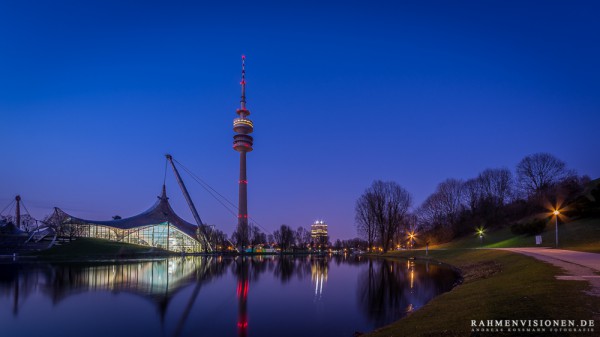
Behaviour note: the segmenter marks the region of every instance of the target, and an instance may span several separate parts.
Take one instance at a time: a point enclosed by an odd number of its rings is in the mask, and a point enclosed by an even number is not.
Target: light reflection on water
[[[167,259],[135,261],[68,263],[0,263],[0,325],[7,336],[107,336],[113,337],[139,335],[151,336],[352,336],[355,331],[368,331],[391,322],[420,307],[439,293],[449,290],[457,278],[453,271],[435,264],[422,264],[411,261],[390,261],[351,256],[281,256],[231,257],[214,256],[210,257],[175,257]]]

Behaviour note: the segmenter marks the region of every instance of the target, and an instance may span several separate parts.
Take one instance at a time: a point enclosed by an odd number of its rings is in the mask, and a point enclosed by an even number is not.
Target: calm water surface
[[[80,336],[93,337],[148,336],[246,336],[250,337],[275,336],[352,336],[355,331],[366,332],[389,323],[422,306],[437,295],[450,289],[457,279],[452,270],[436,264],[407,261],[388,261],[355,256],[331,256],[273,257],[182,257],[156,260],[114,261],[75,263],[0,263],[0,327],[2,336]]]

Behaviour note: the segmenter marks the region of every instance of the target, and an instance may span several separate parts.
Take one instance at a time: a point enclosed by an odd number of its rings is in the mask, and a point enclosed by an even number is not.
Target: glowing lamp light
[[[559,239],[558,238],[558,223],[559,217],[561,214],[560,209],[559,211],[560,206],[558,204],[552,213],[555,217],[555,247],[558,248]]]
[[[482,239],[484,235],[485,231],[485,228],[482,226],[476,228],[476,234]]]

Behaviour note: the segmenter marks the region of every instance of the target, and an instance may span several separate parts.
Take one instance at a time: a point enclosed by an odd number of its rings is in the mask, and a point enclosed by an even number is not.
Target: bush
[[[529,236],[541,234],[546,226],[546,221],[543,219],[535,219],[525,223],[516,223],[511,226],[511,232],[515,234],[520,235],[525,234]]]

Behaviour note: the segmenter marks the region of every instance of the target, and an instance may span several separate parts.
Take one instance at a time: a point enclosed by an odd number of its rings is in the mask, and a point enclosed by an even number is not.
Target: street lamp
[[[484,229],[483,227],[479,227],[478,229],[477,227],[477,233],[479,236],[481,245],[483,243]]]
[[[555,217],[555,245],[557,249],[558,247],[558,218],[560,214],[560,212],[557,208],[553,213]]]
[[[409,238],[409,243],[411,247],[412,250],[414,243],[414,237],[416,236],[414,231],[408,234]]]

